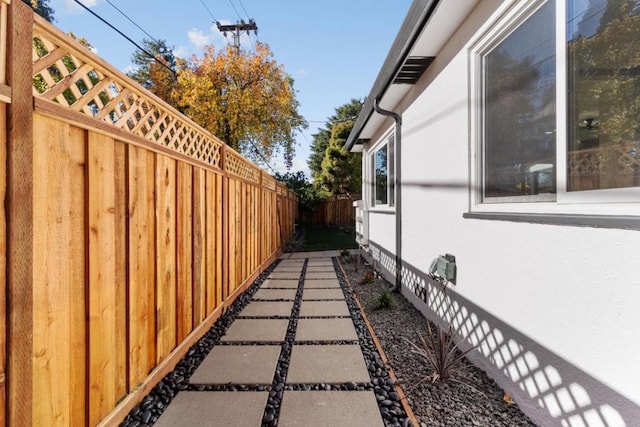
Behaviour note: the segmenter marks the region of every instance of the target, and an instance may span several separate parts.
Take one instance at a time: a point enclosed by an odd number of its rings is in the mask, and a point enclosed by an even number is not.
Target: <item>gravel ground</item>
[[[362,262],[356,271],[354,263],[341,261],[346,275],[369,320],[400,383],[408,395],[408,401],[421,426],[535,426],[527,416],[514,404],[507,403],[503,400],[504,392],[486,373],[473,365],[465,359],[454,372],[454,378],[460,379],[464,384],[457,382],[432,383],[428,380],[418,383],[431,372],[429,365],[423,358],[411,352],[411,347],[404,339],[418,343],[419,339],[417,331],[425,335],[426,323],[424,316],[402,295],[393,294],[394,309],[377,309],[377,298],[384,289],[390,290],[392,286],[384,279],[374,277],[373,283],[360,284],[366,272],[372,272],[372,267]]]

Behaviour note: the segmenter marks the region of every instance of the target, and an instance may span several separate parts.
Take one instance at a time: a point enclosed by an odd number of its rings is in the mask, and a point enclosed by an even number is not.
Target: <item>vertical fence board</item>
[[[85,335],[84,296],[85,274],[85,256],[84,247],[85,243],[84,218],[84,165],[85,159],[84,132],[70,132],[69,125],[44,117],[37,117],[34,124],[35,141],[44,146],[35,147],[38,154],[34,159],[34,167],[50,185],[34,186],[34,199],[46,214],[35,216],[34,227],[45,232],[34,234],[35,259],[40,260],[43,268],[38,270],[34,290],[34,329],[33,394],[40,397],[51,396],[48,400],[34,399],[33,425],[45,425],[54,419],[62,425],[79,425],[85,423],[84,367],[85,363],[84,341]]]
[[[205,190],[206,194],[206,244],[206,310],[207,314],[211,313],[217,305],[217,275],[215,262],[217,255],[217,231],[216,222],[217,218],[216,187],[216,175],[212,172],[206,172]]]
[[[114,183],[115,169],[115,153],[113,139],[90,131],[88,150],[88,169],[89,269],[89,424],[95,425],[115,406],[116,400],[117,366],[118,360],[116,344],[116,309],[117,305],[116,278],[116,250],[115,187]]]
[[[172,351],[176,344],[176,161],[163,155],[156,155],[156,209],[157,215],[156,238],[156,264],[157,268],[156,291],[156,323],[157,345],[156,362],[160,362]]]
[[[193,244],[192,248],[193,252],[193,323],[195,327],[204,320],[206,312],[206,274],[207,258],[205,237],[206,235],[206,221],[205,170],[201,168],[194,168],[193,175]]]
[[[155,247],[155,213],[153,208],[155,204],[154,191],[155,163],[154,154],[131,145],[128,148],[128,190],[129,246],[129,290],[128,294],[129,304],[129,388],[133,389],[142,381],[155,364]]]
[[[6,234],[6,219],[5,204],[0,205],[0,374],[4,380],[0,384],[0,425],[7,425],[5,401],[6,403],[6,374],[5,369],[7,365],[6,349],[7,343],[7,320],[6,313],[7,302],[6,293],[7,289],[6,272],[6,248],[7,237]],[[7,126],[6,115],[7,111],[5,103],[0,102],[0,200],[5,201],[6,193],[6,183],[7,173],[6,169],[7,151]]]
[[[237,268],[238,247],[236,238],[237,220],[237,213],[236,209],[237,203],[237,187],[235,179],[228,178],[228,214],[227,216],[229,225],[228,230],[228,239],[227,243],[229,246],[228,257],[228,262],[229,280],[226,284],[225,299],[234,288],[236,282]]]
[[[224,183],[225,177],[221,175],[215,174],[215,234],[215,246],[216,250],[215,263],[215,284],[216,296],[215,303],[218,307],[223,301],[223,292],[225,276],[224,267],[224,261],[227,251],[224,242],[224,210],[226,205],[224,203]]]
[[[177,173],[177,269],[177,293],[176,297],[177,309],[177,342],[181,342],[191,331],[193,327],[193,285],[192,281],[193,231],[193,198],[192,187],[193,179],[192,166],[184,162],[178,162]]]
[[[116,304],[115,308],[116,370],[116,386],[115,395],[117,401],[128,392],[128,348],[127,325],[128,318],[127,307],[127,259],[126,206],[127,202],[126,191],[126,145],[120,141],[115,141],[114,151],[115,204],[114,208],[115,222],[115,251],[116,261],[115,288]]]
[[[239,284],[248,276],[248,248],[249,244],[248,239],[248,220],[249,216],[248,207],[248,191],[250,186],[242,181],[240,192],[241,204],[239,220],[240,220],[239,226],[241,230],[240,241],[239,243],[241,248],[241,270]]]
[[[8,346],[10,350],[7,376],[9,391],[8,405],[9,425],[20,426],[32,425],[33,379],[32,359],[33,355],[33,301],[34,271],[41,265],[34,263],[33,252],[33,236],[38,233],[34,230],[33,191],[35,174],[33,163],[33,117],[31,59],[33,13],[24,3],[13,1],[10,8],[8,28],[8,82],[12,89],[12,102],[9,107],[8,168],[7,214],[10,219],[8,226],[8,269],[7,274],[9,311]]]

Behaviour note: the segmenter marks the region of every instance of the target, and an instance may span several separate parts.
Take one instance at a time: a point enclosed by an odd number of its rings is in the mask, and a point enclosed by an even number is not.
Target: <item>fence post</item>
[[[9,106],[8,165],[8,213],[8,252],[8,334],[9,346],[7,383],[8,381],[8,425],[32,425],[32,386],[33,368],[32,364],[33,324],[33,290],[35,270],[41,267],[35,265],[33,256],[34,218],[33,190],[34,176],[32,70],[32,43],[33,13],[22,1],[12,1],[10,7],[8,31],[8,82],[12,89],[12,102]]]

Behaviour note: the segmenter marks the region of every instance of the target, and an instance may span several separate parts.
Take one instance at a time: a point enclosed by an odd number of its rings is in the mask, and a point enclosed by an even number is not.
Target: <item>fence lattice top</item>
[[[222,169],[223,151],[227,153],[225,157],[225,169],[252,182],[260,183],[260,168],[227,147],[218,139],[160,99],[144,89],[137,83],[99,58],[89,50],[40,18],[35,16],[33,39],[33,58],[34,96],[53,101],[64,107],[97,119],[152,142],[205,163],[215,168]]]

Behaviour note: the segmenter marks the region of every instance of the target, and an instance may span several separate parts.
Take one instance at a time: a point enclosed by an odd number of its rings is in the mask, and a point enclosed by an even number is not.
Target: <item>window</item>
[[[394,205],[394,186],[393,182],[394,178],[394,137],[392,133],[385,137],[373,148],[371,158],[372,180],[371,178],[372,207],[386,206],[391,207]]]
[[[555,94],[555,31],[553,2],[547,2],[537,10],[522,24],[483,56],[484,116],[484,200],[502,198],[532,200],[548,200],[548,198],[536,198],[526,197],[555,193],[555,141],[554,132],[556,117]]]
[[[640,0],[539,0],[528,2],[511,1],[495,16],[500,16],[471,46],[472,145],[476,160],[472,165],[472,178],[475,183],[472,198],[472,210],[531,212],[579,212],[578,205],[619,201],[618,210],[638,214],[637,205],[630,205],[640,199],[640,59]]]

